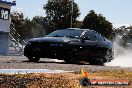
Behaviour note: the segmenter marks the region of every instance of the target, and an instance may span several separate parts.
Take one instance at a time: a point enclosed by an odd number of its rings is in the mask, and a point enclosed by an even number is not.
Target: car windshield
[[[78,30],[66,29],[61,29],[63,30],[58,30],[53,32],[46,36],[49,37],[62,37],[75,38],[80,38],[81,35],[83,31],[82,30]]]

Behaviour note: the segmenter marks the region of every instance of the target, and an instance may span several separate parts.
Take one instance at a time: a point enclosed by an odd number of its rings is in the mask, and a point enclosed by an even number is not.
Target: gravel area
[[[67,64],[63,61],[53,59],[43,58],[37,63],[29,62],[27,58],[23,56],[0,56],[0,69],[45,69],[58,70],[75,71],[74,73],[59,73],[55,74],[51,73],[40,73],[22,74],[0,74],[0,88],[131,88],[132,86],[132,85],[126,86],[92,86],[84,87],[80,85],[80,81],[82,77],[81,72],[80,72],[82,67],[86,68],[84,69],[89,72],[88,78],[93,79],[127,79],[130,81],[132,81],[132,67],[126,68],[127,67],[111,66],[103,66],[89,65],[88,63],[80,64]],[[109,72],[112,70],[117,70],[112,72]],[[129,70],[129,72],[128,72],[124,70]],[[105,71],[108,70],[110,71]],[[116,71],[118,70],[120,71]],[[103,72],[100,72],[101,71]]]
[[[41,58],[39,62],[37,63],[32,62],[28,62],[28,59],[26,57],[22,56],[0,56],[0,69],[47,69],[60,70],[71,71],[80,72],[82,67],[84,67],[87,71],[91,72],[95,72],[107,70],[118,70],[122,69],[132,71],[132,67],[127,67],[111,66],[104,66],[90,65],[86,63],[82,64],[67,64],[63,61],[44,58]]]

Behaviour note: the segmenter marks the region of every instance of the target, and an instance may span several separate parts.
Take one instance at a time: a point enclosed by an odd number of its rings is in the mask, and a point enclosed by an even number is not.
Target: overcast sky
[[[125,24],[126,25],[132,25],[132,0],[73,0],[78,4],[81,14],[79,18],[77,19],[82,20],[83,20],[83,18],[87,15],[90,10],[94,10],[96,13],[101,14],[108,20],[112,23],[113,23],[114,26],[120,26]],[[45,11],[43,9],[43,5],[45,5],[46,4],[48,0],[16,0],[16,4],[18,5],[12,7],[12,10],[19,10],[23,12],[26,16],[27,17],[31,19],[33,18],[31,17],[38,16],[46,16],[45,13]],[[9,1],[13,1],[11,0],[6,0]]]

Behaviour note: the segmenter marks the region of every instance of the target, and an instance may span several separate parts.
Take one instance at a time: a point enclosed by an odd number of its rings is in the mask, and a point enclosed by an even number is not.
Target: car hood
[[[55,42],[60,43],[65,42],[65,43],[73,41],[78,41],[78,39],[69,38],[61,37],[44,37],[40,38],[34,38],[28,41],[31,42]]]

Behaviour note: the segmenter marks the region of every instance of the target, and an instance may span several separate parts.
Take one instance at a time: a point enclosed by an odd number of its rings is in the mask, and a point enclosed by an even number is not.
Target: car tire
[[[38,57],[33,57],[29,56],[27,57],[29,60],[29,62],[37,62],[41,59]]]
[[[96,60],[98,61],[95,60],[89,61],[89,64],[92,65],[99,65],[103,66],[104,64],[103,58],[102,60]]]

